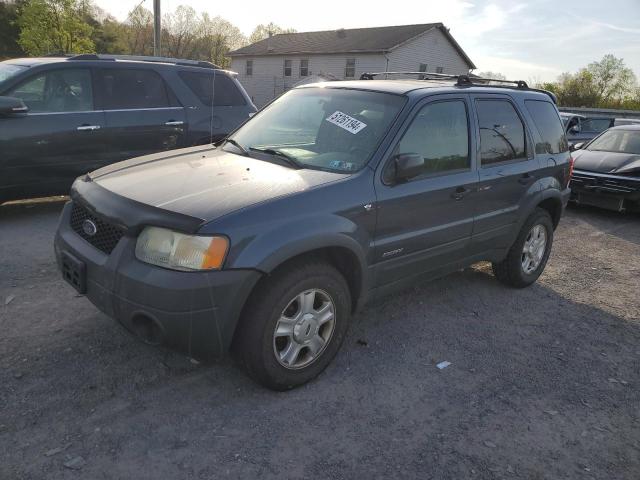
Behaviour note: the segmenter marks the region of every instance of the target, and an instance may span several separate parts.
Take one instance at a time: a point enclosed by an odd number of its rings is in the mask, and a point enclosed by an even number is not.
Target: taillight
[[[570,181],[573,174],[575,161],[573,157],[569,155],[568,168],[568,174],[566,175],[565,182],[565,188],[568,187]]]

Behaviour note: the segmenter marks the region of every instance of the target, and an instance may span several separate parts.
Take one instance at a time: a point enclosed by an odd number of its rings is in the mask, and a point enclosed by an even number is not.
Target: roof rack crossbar
[[[119,60],[128,61],[139,61],[161,63],[169,63],[184,66],[194,66],[204,68],[219,69],[222,68],[210,62],[206,61],[183,59],[168,57],[140,56],[130,55],[95,54],[80,54],[69,57],[69,60],[90,60],[113,61]]]
[[[386,75],[417,75],[421,79],[427,80],[440,79],[452,79],[456,80],[459,86],[471,85],[478,86],[491,82],[514,85],[518,88],[528,89],[529,88],[526,82],[522,80],[512,81],[510,80],[494,79],[478,77],[470,77],[469,75],[463,74],[458,75],[426,72],[404,71],[400,71],[396,72],[367,72],[362,74],[360,79],[365,80],[372,80],[377,76]]]

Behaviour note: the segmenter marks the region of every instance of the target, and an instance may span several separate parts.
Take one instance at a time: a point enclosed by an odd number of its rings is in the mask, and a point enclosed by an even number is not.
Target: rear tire
[[[232,351],[252,378],[272,390],[288,390],[312,380],[326,368],[338,351],[347,331],[351,313],[351,298],[348,286],[344,278],[334,267],[320,261],[296,261],[264,280],[249,300],[243,312],[232,346]]]
[[[541,208],[536,208],[523,225],[517,238],[511,247],[504,261],[492,263],[492,269],[496,278],[504,284],[517,288],[524,288],[535,282],[544,270],[552,248],[554,228],[551,217],[547,211]]]

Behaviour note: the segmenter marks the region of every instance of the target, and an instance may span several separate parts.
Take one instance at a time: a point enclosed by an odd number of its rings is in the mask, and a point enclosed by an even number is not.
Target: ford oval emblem
[[[86,219],[82,224],[82,228],[84,233],[89,236],[94,236],[97,232],[97,227],[94,222],[88,219]]]

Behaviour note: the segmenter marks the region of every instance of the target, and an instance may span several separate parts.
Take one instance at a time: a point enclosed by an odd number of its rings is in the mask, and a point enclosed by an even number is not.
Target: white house
[[[298,83],[316,75],[340,79],[357,79],[364,72],[419,71],[438,73],[465,74],[476,67],[442,23],[426,24],[279,34],[231,52],[231,69],[238,72],[238,78],[259,108]]]

